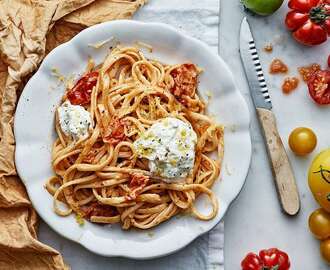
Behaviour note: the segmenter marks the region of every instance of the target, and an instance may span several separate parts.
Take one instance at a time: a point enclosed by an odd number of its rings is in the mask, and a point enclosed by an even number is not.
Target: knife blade
[[[259,58],[258,53],[249,24],[246,18],[243,18],[240,30],[240,52],[241,58],[250,90],[251,95],[263,133],[268,154],[272,170],[277,191],[282,208],[288,215],[294,215],[298,213],[300,208],[300,202],[298,190],[292,168],[281,139],[276,124],[276,118],[272,111],[272,104],[267,85]]]

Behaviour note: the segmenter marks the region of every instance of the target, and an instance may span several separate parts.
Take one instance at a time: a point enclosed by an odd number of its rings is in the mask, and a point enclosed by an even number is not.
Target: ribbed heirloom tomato
[[[290,268],[290,261],[288,255],[284,252],[276,248],[272,248],[268,249],[260,250],[259,255],[252,253],[253,252],[248,253],[241,263],[242,270],[289,270]]]
[[[330,34],[330,0],[289,0],[288,6],[292,9],[287,15],[285,21],[286,26],[289,30],[293,31],[293,37],[299,42],[305,45],[316,45],[325,42]]]

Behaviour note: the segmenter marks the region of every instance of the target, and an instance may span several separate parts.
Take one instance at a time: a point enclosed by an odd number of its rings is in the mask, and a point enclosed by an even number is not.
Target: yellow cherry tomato
[[[310,153],[315,149],[317,142],[317,138],[315,134],[311,129],[304,127],[301,127],[294,129],[291,133],[289,137],[289,145],[291,149],[295,154],[300,155],[302,156]]]
[[[308,180],[309,186],[312,192],[314,197],[319,204],[324,209],[328,212],[330,212],[330,149],[327,149],[316,156],[311,165],[309,171],[308,176]]]
[[[320,251],[323,258],[329,263],[330,263],[330,239],[329,239],[322,241],[320,245]]]
[[[317,238],[322,240],[326,239],[330,237],[330,213],[328,213],[323,209],[321,208],[316,210],[310,215],[309,220],[309,226],[310,230],[314,235]]]

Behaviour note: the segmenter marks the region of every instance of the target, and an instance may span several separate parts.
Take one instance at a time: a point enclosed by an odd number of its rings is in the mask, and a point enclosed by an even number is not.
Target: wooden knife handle
[[[269,110],[261,108],[257,108],[257,112],[263,131],[269,157],[279,198],[283,209],[287,214],[292,215],[297,214],[300,208],[300,203],[298,191],[293,171],[281,139],[277,129],[275,115]]]

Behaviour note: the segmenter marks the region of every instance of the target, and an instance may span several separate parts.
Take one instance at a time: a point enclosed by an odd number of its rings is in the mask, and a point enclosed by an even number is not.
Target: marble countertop
[[[319,242],[309,233],[307,221],[311,212],[318,207],[309,190],[307,183],[307,170],[312,159],[320,150],[330,146],[329,130],[324,124],[330,118],[330,107],[317,107],[310,98],[305,85],[301,83],[299,89],[287,96],[282,93],[280,87],[284,77],[282,75],[270,76],[267,71],[272,58],[278,57],[287,63],[290,68],[290,75],[297,75],[297,67],[306,64],[317,62],[325,66],[327,56],[330,52],[330,43],[315,47],[308,48],[297,44],[286,30],[283,23],[287,8],[286,3],[274,15],[264,18],[249,15],[245,13],[238,0],[227,1],[223,0],[221,4],[220,25],[220,54],[235,73],[236,82],[248,103],[252,117],[251,129],[253,150],[251,167],[244,187],[239,196],[230,208],[225,218],[225,270],[232,270],[240,269],[240,262],[247,252],[270,247],[277,247],[287,251],[291,258],[293,270],[324,270],[330,268],[321,259],[319,253]],[[316,150],[306,158],[299,158],[295,156],[288,150],[289,157],[293,167],[300,193],[301,201],[301,212],[295,217],[289,217],[282,213],[278,201],[265,148],[255,113],[248,91],[248,86],[243,72],[238,49],[238,38],[241,19],[246,15],[251,24],[273,103],[273,110],[277,118],[278,128],[286,148],[288,136],[291,130],[299,126],[307,126],[312,128],[318,136],[318,145]],[[270,42],[274,44],[274,50],[272,54],[265,53],[260,49]]]

